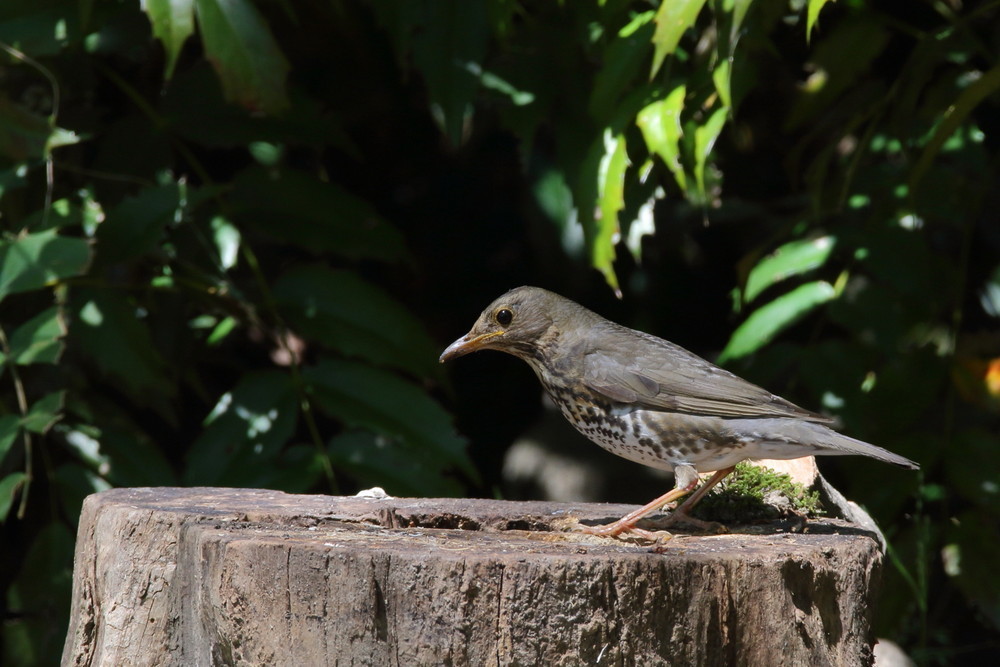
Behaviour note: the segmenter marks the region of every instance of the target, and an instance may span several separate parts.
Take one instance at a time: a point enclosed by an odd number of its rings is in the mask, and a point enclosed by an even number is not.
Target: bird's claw
[[[674,537],[670,532],[662,530],[651,531],[639,528],[633,525],[623,524],[619,521],[609,524],[596,526],[580,525],[576,530],[581,533],[624,540],[635,538],[655,542],[666,541]]]

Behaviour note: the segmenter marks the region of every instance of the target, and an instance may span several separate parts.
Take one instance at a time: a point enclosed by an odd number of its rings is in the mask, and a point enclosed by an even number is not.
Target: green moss
[[[823,514],[818,491],[809,491],[802,485],[793,481],[789,475],[743,462],[736,465],[736,470],[726,478],[695,507],[693,515],[700,519],[720,521],[771,519],[780,515],[780,510],[773,505],[765,502],[764,498],[773,491],[778,491],[790,501],[793,511],[808,516],[817,516]]]

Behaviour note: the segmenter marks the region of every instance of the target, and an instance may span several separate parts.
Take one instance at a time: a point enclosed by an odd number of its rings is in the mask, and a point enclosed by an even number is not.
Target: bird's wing
[[[658,338],[637,332],[641,336],[626,350],[591,350],[584,356],[583,367],[584,384],[615,402],[686,413],[727,417],[790,417],[821,423],[830,423],[831,419],[803,409],[772,393],[708,362],[680,347]]]

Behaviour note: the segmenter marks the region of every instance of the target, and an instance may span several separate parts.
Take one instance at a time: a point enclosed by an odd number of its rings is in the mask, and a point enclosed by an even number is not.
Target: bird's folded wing
[[[727,417],[787,417],[828,424],[831,419],[803,409],[708,362],[680,347],[656,338],[625,354],[614,351],[592,351],[585,356],[583,367],[584,383],[593,390],[616,402],[694,414]]]

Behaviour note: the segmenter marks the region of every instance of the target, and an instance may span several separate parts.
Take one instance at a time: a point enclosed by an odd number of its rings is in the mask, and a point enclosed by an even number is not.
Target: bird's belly
[[[578,396],[573,400],[553,394],[553,398],[568,421],[581,433],[605,450],[632,461],[655,468],[670,471],[680,464],[690,465],[700,471],[711,471],[732,465],[729,460],[738,454],[738,443],[728,436],[722,419],[657,411],[639,410]]]

